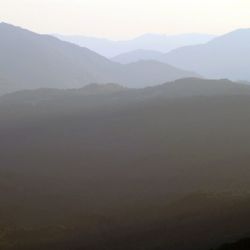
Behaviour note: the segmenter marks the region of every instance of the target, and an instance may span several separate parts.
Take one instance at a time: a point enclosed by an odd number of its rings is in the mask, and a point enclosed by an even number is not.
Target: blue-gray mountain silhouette
[[[140,61],[143,60],[154,60],[159,61],[164,54],[164,53],[152,50],[148,50],[138,49],[139,50],[135,50],[125,53],[121,54],[110,59],[113,61],[118,62],[123,64],[127,64]]]
[[[2,22],[0,25],[0,83],[2,82],[0,90],[5,91],[17,90],[27,88],[55,87],[56,88],[74,88],[81,87],[90,83],[104,83],[113,82],[128,86],[142,86],[159,84],[167,81],[190,76],[196,76],[196,74],[182,70],[176,68],[165,64],[151,61],[133,64],[124,66],[118,63],[113,62],[88,49],[63,41],[48,35],[40,35]]]
[[[160,61],[166,62],[178,67],[188,70],[193,70],[206,77],[213,78],[229,78],[233,80],[250,80],[250,29],[240,29],[214,39],[206,44],[194,46],[189,46],[177,49],[165,55]]]
[[[100,38],[89,37],[83,36],[68,36],[56,34],[54,36],[66,41],[71,42],[80,46],[88,48],[100,54],[109,58],[117,56],[121,54],[130,52],[136,50],[140,49],[147,50],[154,50],[159,52],[166,53],[174,49],[185,46],[190,45],[205,43],[209,41],[215,37],[214,35],[204,34],[197,34],[192,34],[172,35],[149,34],[145,34],[130,40],[116,41]]]

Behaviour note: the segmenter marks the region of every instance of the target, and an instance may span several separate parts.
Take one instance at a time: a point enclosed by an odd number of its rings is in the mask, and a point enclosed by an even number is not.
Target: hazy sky
[[[250,0],[0,0],[0,21],[2,21],[22,26],[37,32],[42,33],[81,34],[116,39],[121,39],[133,37],[145,33],[153,33],[174,34],[194,32],[219,34],[228,32],[234,29],[250,27]]]

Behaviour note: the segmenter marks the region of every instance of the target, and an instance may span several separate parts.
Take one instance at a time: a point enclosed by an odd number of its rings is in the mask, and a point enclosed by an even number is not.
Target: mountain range
[[[54,34],[54,36],[62,40],[70,42],[78,45],[84,47],[86,47],[104,56],[109,58],[117,56],[120,54],[127,53],[134,50],[148,50],[165,53],[177,48],[189,45],[193,45],[198,44],[205,43],[209,41],[215,37],[214,35],[204,34],[191,34],[173,35],[147,34],[140,36],[130,40],[118,41],[114,41],[106,39],[90,37],[82,36],[75,36]]]
[[[237,30],[218,37],[203,35],[164,36],[148,34],[129,41],[113,41],[82,37],[57,37],[39,34],[5,23],[0,23],[0,216],[0,250],[151,250],[230,250],[249,249],[250,199],[249,137],[250,119],[250,29]]]
[[[157,52],[147,51],[143,50],[131,51],[128,53],[121,54],[111,59],[124,64],[125,64],[142,60],[155,60],[161,62],[170,64],[183,69],[196,72],[201,75],[208,78],[227,78],[236,81],[249,81],[250,79],[249,67],[250,63],[250,29],[240,29],[215,38],[204,44],[182,47],[165,54]]]
[[[233,242],[249,235],[250,202],[249,139],[248,133],[250,124],[250,86],[226,80],[209,80],[194,78],[189,78],[166,83],[159,86],[136,89],[125,88],[115,84],[93,84],[77,89],[49,89],[25,90],[5,95],[0,97],[0,194],[1,198],[0,215],[0,248],[5,250],[20,250],[33,249],[40,250],[69,249],[118,250],[135,250],[170,249],[174,250],[213,249],[226,242]]]
[[[40,35],[18,27],[3,23],[0,23],[0,55],[0,80],[2,93],[12,91],[23,89],[47,87],[56,88],[79,88],[90,83],[118,83],[127,86],[131,86],[135,87],[159,84],[169,80],[173,80],[184,77],[198,76],[197,74],[178,69],[172,66],[158,62],[150,61],[139,62],[127,65],[123,65],[113,62],[98,54],[90,50],[58,39],[48,35]]]
[[[160,61],[161,57],[165,54],[164,53],[151,50],[147,50],[140,49],[136,50],[130,51],[126,53],[120,54],[110,59],[113,61],[124,64],[127,64],[140,61],[143,60],[149,60]]]
[[[62,41],[49,35],[40,35],[21,28],[4,23],[0,23],[0,50],[1,54],[0,61],[0,93],[5,93],[23,89],[48,88],[79,88],[91,83],[117,83],[129,87],[141,87],[157,85],[167,81],[171,81],[182,78],[191,77],[203,77],[219,79],[226,78],[236,81],[250,81],[249,67],[250,63],[250,29],[237,30],[222,36],[217,37],[204,44],[182,47],[165,54],[160,52],[144,50],[143,49],[129,52],[118,56],[110,60],[86,48],[75,45],[71,43]]]
[[[228,78],[234,80],[250,80],[250,29],[240,29],[216,38],[205,44],[193,46],[189,46],[177,49],[163,56],[160,61],[188,70],[192,70],[208,78]]]

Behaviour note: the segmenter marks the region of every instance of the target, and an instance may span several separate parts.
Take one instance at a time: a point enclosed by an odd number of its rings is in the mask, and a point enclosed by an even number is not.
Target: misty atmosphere
[[[250,24],[250,2],[242,0],[174,0],[108,0],[104,1],[98,0],[0,0],[0,250],[250,250]]]

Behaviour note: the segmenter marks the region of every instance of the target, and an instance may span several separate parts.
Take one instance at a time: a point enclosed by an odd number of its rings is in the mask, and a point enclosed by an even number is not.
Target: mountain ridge
[[[155,62],[155,68],[144,70],[144,62],[141,66],[137,64],[137,69],[134,69],[131,65],[127,67],[111,61],[104,57],[90,50],[58,39],[48,35],[40,35],[18,27],[7,24],[0,24],[0,33],[1,37],[0,44],[0,50],[1,54],[0,61],[1,74],[4,79],[13,84],[13,91],[20,89],[31,88],[49,87],[64,88],[78,88],[90,83],[105,83],[112,82],[130,86],[143,86],[160,83],[170,80],[174,80],[183,76],[195,76],[196,74],[178,69],[166,64],[160,64]],[[12,89],[10,85],[8,89]]]
[[[120,54],[127,53],[131,51],[140,49],[149,50],[153,50],[164,53],[168,52],[173,49],[187,45],[195,44],[204,43],[214,38],[214,35],[194,33],[189,34],[173,35],[149,34],[144,34],[135,38],[128,40],[123,40],[117,41],[109,40],[104,38],[86,37],[80,35],[76,36],[53,34],[58,38],[71,42],[81,46],[90,48],[90,49],[99,53],[109,58],[117,56]]]
[[[122,89],[116,85],[93,85],[77,90],[29,90],[0,97],[0,192],[2,205],[0,207],[0,230],[7,233],[0,238],[0,248],[10,243],[9,250],[32,249],[44,250],[65,249],[121,250],[134,249],[186,250],[201,249],[211,249],[225,242],[232,242],[249,234],[250,206],[249,136],[250,116],[250,86],[240,84],[227,80],[212,80],[188,78],[154,87],[149,87],[142,89]],[[108,94],[96,90],[108,87]],[[118,93],[112,91],[118,88]]]
[[[205,77],[212,78],[228,78],[235,81],[248,81],[250,78],[249,68],[250,62],[250,29],[239,29],[241,30],[236,30],[216,38],[205,44],[191,46],[187,46],[182,48],[176,49],[164,55],[161,59],[162,62],[170,63],[170,64],[183,69],[195,71]]]

